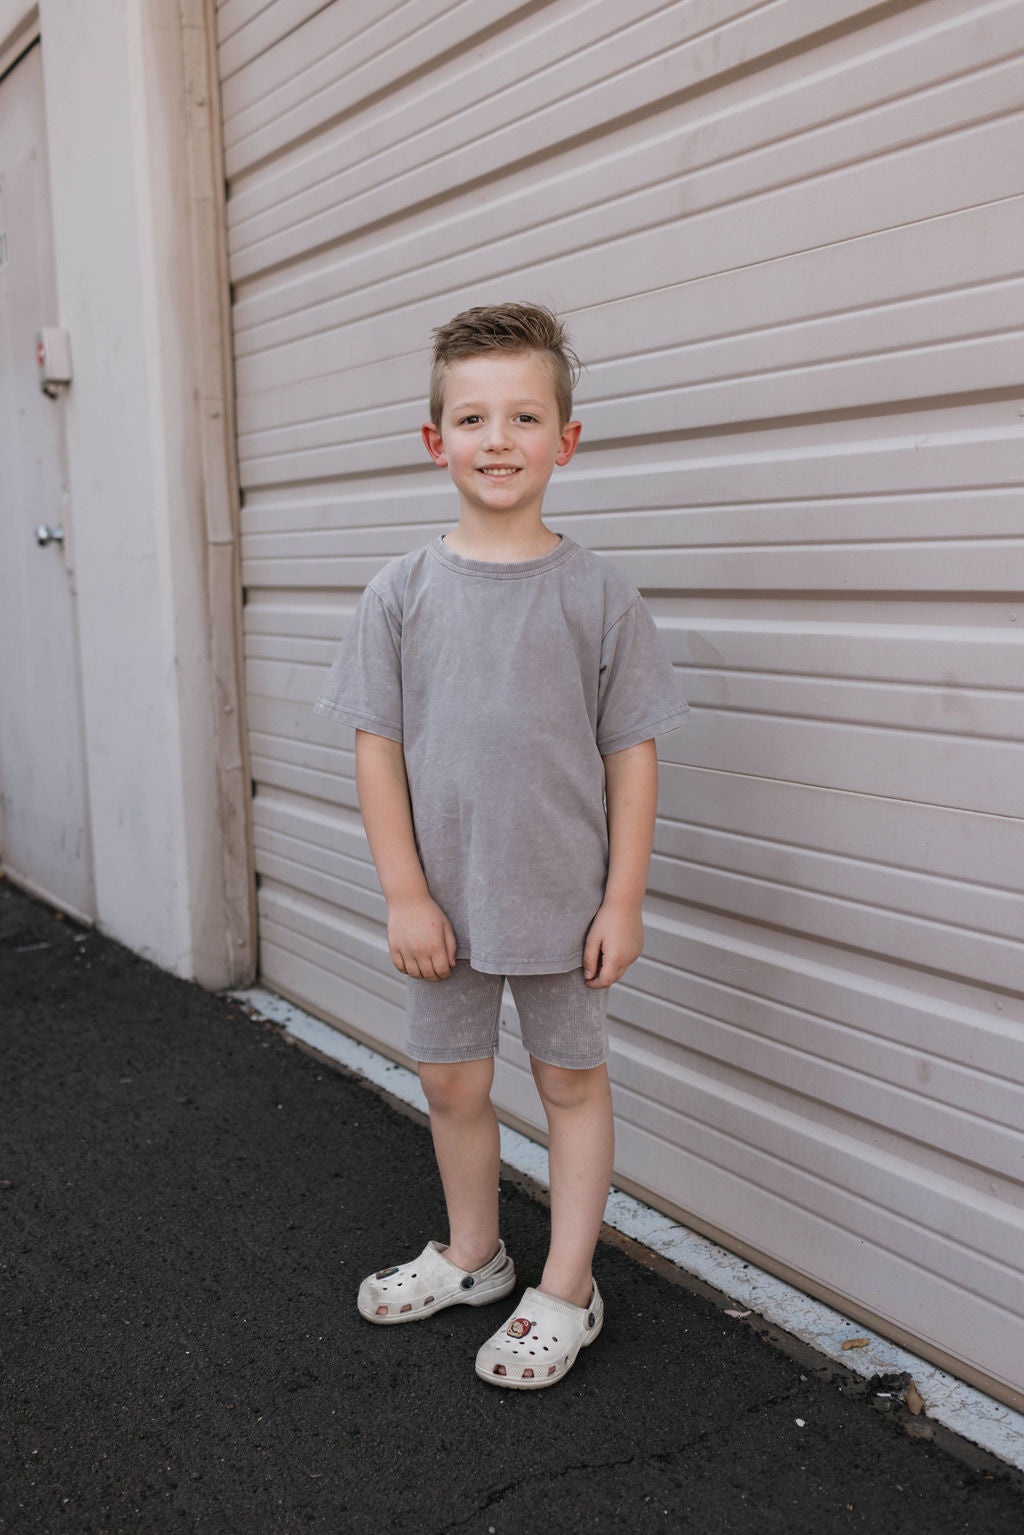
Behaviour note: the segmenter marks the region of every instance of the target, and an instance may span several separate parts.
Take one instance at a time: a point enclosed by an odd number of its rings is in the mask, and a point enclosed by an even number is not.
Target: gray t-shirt
[[[543,558],[505,564],[469,560],[450,551],[441,538],[388,564],[367,587],[334,661],[316,712],[398,742],[404,747],[418,849],[429,890],[454,927],[459,957],[492,974],[559,973],[580,966],[586,932],[603,898],[609,855],[602,757],[677,727],[688,713],[650,615],[626,577],[601,558],[565,537]]]

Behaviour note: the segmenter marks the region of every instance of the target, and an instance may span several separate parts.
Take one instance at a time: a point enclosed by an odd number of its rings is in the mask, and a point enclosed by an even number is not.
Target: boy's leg
[[[587,1306],[592,1294],[592,1260],[610,1187],[614,1144],[612,1105],[606,1062],[608,1051],[607,1020],[608,990],[586,988],[581,968],[571,972],[510,978],[522,1029],[522,1033],[549,1126],[549,1173],[551,1196],[551,1246],[539,1288],[576,1306]]]
[[[538,1289],[582,1307],[590,1302],[593,1287],[592,1262],[611,1183],[614,1146],[612,1102],[607,1067],[603,1064],[586,1069],[572,1069],[550,1065],[531,1056],[531,1064],[549,1126],[549,1170],[552,1242]]]
[[[450,1236],[445,1256],[458,1267],[472,1272],[490,1261],[498,1249],[499,1126],[490,1100],[504,977],[474,971],[466,961],[457,961],[449,978],[433,981],[407,978],[407,1051],[419,1064],[420,1079],[429,1104],[431,1130],[449,1216]]]
[[[430,1110],[430,1125],[449,1218],[449,1245],[444,1255],[461,1270],[473,1271],[488,1263],[499,1247],[498,1197],[500,1152],[499,1125],[490,1098],[494,1067],[493,1057],[454,1063],[419,1063],[419,1074]]]

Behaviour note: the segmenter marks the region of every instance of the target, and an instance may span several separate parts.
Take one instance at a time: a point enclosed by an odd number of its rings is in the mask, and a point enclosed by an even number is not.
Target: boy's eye
[[[516,418],[525,422],[534,423],[537,421],[537,417],[530,413],[523,412]]]
[[[457,424],[460,425],[474,424],[480,421],[481,418],[477,415],[467,415],[458,419]]]

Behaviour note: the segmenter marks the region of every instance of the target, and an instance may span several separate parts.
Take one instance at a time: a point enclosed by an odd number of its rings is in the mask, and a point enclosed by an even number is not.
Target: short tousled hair
[[[434,347],[429,406],[431,422],[439,428],[443,411],[445,378],[448,366],[455,361],[492,352],[515,354],[532,351],[546,353],[550,360],[561,427],[569,421],[572,411],[572,390],[582,370],[579,359],[569,343],[565,326],[549,308],[533,304],[508,303],[499,305],[469,308],[433,331]]]

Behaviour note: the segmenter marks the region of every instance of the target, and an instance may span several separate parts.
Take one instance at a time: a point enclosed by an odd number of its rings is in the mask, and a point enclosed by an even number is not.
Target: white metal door
[[[63,435],[62,400],[44,397],[39,387],[35,336],[41,327],[58,323],[44,115],[41,46],[35,45],[0,82],[0,544],[0,858],[8,875],[83,919],[94,916],[93,873],[89,833]],[[39,542],[35,531],[40,525],[63,532],[64,541]]]

